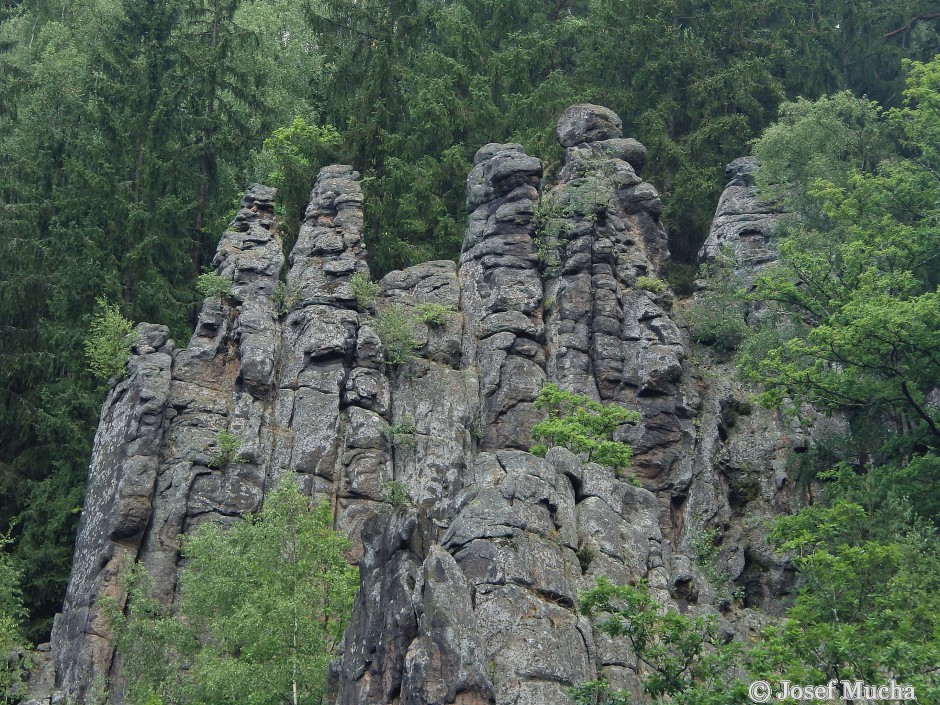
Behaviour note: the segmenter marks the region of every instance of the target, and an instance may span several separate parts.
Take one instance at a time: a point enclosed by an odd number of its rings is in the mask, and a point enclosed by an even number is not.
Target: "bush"
[[[433,303],[424,303],[416,305],[415,309],[421,322],[429,326],[438,327],[446,324],[448,314],[456,312],[456,307],[449,305],[444,305]]]
[[[578,612],[591,620],[595,630],[613,640],[625,640],[636,656],[645,694],[644,702],[690,705],[746,703],[746,683],[734,672],[742,659],[741,646],[724,638],[716,615],[689,616],[665,607],[653,598],[646,582],[635,585],[615,585],[602,575],[594,587],[581,595],[578,604]],[[613,690],[605,680],[595,680],[570,688],[568,694],[577,705],[625,705],[636,702],[637,694],[626,690]]]
[[[232,296],[233,292],[232,281],[214,272],[206,272],[198,277],[196,284],[197,291],[205,297],[213,297],[218,296],[221,304],[224,297]]]
[[[356,272],[350,278],[350,286],[358,307],[363,310],[372,308],[381,292],[381,288],[366,275]]]
[[[700,295],[687,312],[687,322],[693,339],[697,342],[711,346],[722,352],[731,352],[741,344],[748,332],[748,327],[744,319],[745,311],[743,294],[739,291],[740,281],[734,271],[734,260],[731,254],[723,252],[714,260],[705,266],[703,273],[708,282],[709,288]]]
[[[215,443],[217,452],[210,461],[210,467],[217,469],[221,469],[225,467],[230,463],[238,459],[241,446],[241,441],[238,436],[226,430],[220,430],[216,436]]]
[[[278,189],[277,198],[283,229],[285,252],[289,252],[294,244],[310,194],[310,185],[314,182],[321,167],[337,159],[342,140],[337,130],[330,124],[319,125],[311,124],[300,117],[295,117],[290,125],[276,129],[264,141],[259,160],[258,178]]]
[[[637,288],[643,289],[655,293],[662,293],[666,291],[668,287],[667,283],[660,279],[654,277],[644,276],[637,277],[635,284]]]
[[[548,418],[533,427],[531,434],[534,439],[567,448],[576,453],[587,453],[588,461],[610,466],[618,470],[627,467],[632,457],[632,450],[629,445],[613,440],[613,434],[621,425],[638,421],[640,417],[638,412],[625,409],[615,404],[606,405],[582,395],[577,395],[560,390],[556,384],[546,384],[536,398],[535,408],[548,411]],[[543,444],[536,444],[529,450],[534,454],[544,454],[548,447]]]
[[[375,330],[383,345],[384,354],[386,363],[395,366],[402,365],[415,358],[415,352],[420,345],[413,335],[413,321],[403,308],[397,305],[391,305],[380,311],[375,320]]]
[[[399,448],[413,448],[416,444],[415,437],[417,430],[414,420],[410,417],[405,417],[400,422],[391,425],[386,424],[384,430],[387,437],[394,447]]]
[[[126,666],[127,692],[125,701],[131,705],[157,702],[190,705],[209,703],[216,705],[275,705],[325,702],[327,670],[341,642],[358,584],[358,572],[345,558],[350,542],[332,528],[332,512],[326,500],[313,507],[294,482],[287,478],[266,500],[261,513],[226,528],[208,522],[183,540],[185,562],[180,574],[180,600],[171,608],[150,597],[150,578],[140,564],[123,574],[129,597],[127,616],[114,598],[104,599],[101,607],[109,619]]]
[[[96,377],[106,380],[123,375],[127,359],[130,354],[133,343],[133,324],[121,315],[120,308],[117,304],[109,304],[105,299],[98,299],[93,317],[89,329],[89,333],[85,340],[85,355],[88,368]]]
[[[407,486],[399,481],[393,480],[383,483],[383,501],[398,509],[404,509],[413,505]]]
[[[684,297],[692,296],[693,291],[693,285],[698,275],[698,265],[682,262],[669,262],[667,270],[666,279],[670,287],[677,296]]]
[[[20,690],[24,673],[28,666],[23,660],[13,655],[27,645],[21,627],[27,615],[23,605],[22,594],[20,588],[20,572],[14,564],[11,556],[6,551],[6,546],[13,542],[8,535],[0,534],[0,703],[18,702],[23,694]]]
[[[708,291],[706,294],[689,309],[686,316],[692,338],[697,342],[713,347],[722,352],[730,352],[738,348],[746,336],[748,329],[743,317],[743,312],[739,303]]]
[[[301,290],[295,286],[288,287],[284,282],[279,282],[273,293],[273,299],[279,316],[283,316],[290,312],[299,300],[301,295]]]
[[[535,230],[535,243],[543,275],[549,279],[559,275],[564,232],[571,227],[573,221],[585,220],[594,225],[606,212],[610,204],[611,186],[607,171],[599,176],[595,173],[606,166],[607,161],[602,159],[587,159],[579,163],[580,178],[568,183],[564,190],[545,198],[537,205],[532,220]]]

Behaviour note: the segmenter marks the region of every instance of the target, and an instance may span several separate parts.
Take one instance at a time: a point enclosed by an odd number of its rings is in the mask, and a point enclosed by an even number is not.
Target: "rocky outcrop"
[[[542,247],[553,249],[555,259],[547,274],[546,297],[551,303],[548,312],[548,375],[564,388],[641,411],[643,421],[635,428],[624,427],[621,440],[632,442],[636,451],[634,466],[650,487],[666,491],[674,484],[687,482],[694,437],[692,418],[698,400],[695,385],[689,385],[682,371],[688,343],[669,313],[673,298],[660,278],[668,254],[666,234],[659,220],[662,208],[656,189],[637,175],[633,163],[642,164],[642,151],[633,140],[621,139],[619,117],[603,107],[579,105],[565,110],[558,123],[558,138],[567,147],[558,185],[544,197],[541,237]]]
[[[534,215],[538,202],[542,171],[541,160],[526,155],[519,144],[490,144],[477,151],[467,185],[468,218],[463,250],[460,260],[461,306],[468,320],[469,330],[465,340],[465,355],[474,362],[479,374],[481,410],[481,448],[529,448],[529,430],[539,417],[532,405],[545,381],[543,289],[536,249]]]
[[[764,267],[778,260],[777,248],[772,238],[782,213],[761,198],[755,180],[755,175],[760,166],[756,157],[741,157],[726,166],[725,175],[728,181],[719,201],[709,235],[698,254],[699,262],[709,262],[724,254],[732,260],[734,274],[749,285],[755,277]]]
[[[229,522],[262,506],[266,493],[284,477],[295,476],[309,496],[330,500],[338,527],[350,535],[362,582],[341,653],[330,671],[330,689],[339,705],[568,705],[567,687],[602,676],[618,687],[639,687],[636,656],[597,633],[575,610],[578,595],[603,574],[618,582],[648,580],[657,598],[688,612],[722,612],[730,634],[744,613],[727,596],[735,580],[753,586],[753,604],[771,608],[788,588],[784,564],[768,558],[745,527],[752,507],[788,510],[795,501],[784,473],[788,429],[780,416],[743,410],[744,391],[707,383],[689,361],[690,342],[672,314],[673,298],[661,278],[668,254],[658,192],[636,174],[646,158],[642,144],[622,136],[620,118],[604,107],[578,104],[563,112],[556,129],[566,157],[555,186],[543,193],[541,162],[516,144],[489,144],[477,152],[467,186],[468,222],[460,262],[428,262],[382,278],[374,303],[363,291],[368,275],[358,174],[347,166],[327,166],[319,175],[286,273],[273,212],[273,190],[252,185],[215,258],[216,273],[232,282],[231,294],[206,300],[190,345],[178,351],[159,326],[141,325],[125,378],[111,390],[102,413],[69,592],[52,639],[58,687],[67,698],[83,701],[96,678],[110,679],[112,699],[120,701],[120,664],[100,609],[102,598],[124,601],[117,577],[123,560],[140,560],[154,577],[158,598],[174,599],[181,535],[207,521]],[[543,417],[533,403],[545,382],[641,412],[641,421],[621,427],[618,437],[634,446],[633,481],[557,447],[542,458],[528,453],[531,427]],[[727,580],[707,579],[697,561],[697,538],[714,530]],[[713,239],[739,243],[744,235],[730,220]],[[236,437],[237,452],[220,460],[220,441]],[[718,217],[737,217],[728,191]],[[407,492],[408,500],[388,501],[390,487]],[[392,345],[404,332],[408,361]]]
[[[170,391],[173,344],[165,327],[142,324],[136,328],[136,340],[124,379],[111,390],[104,406],[94,444],[87,488],[69,584],[62,613],[56,617],[52,639],[58,684],[75,697],[82,698],[95,681],[108,675],[113,653],[107,621],[102,612],[102,598],[122,599],[119,578],[124,552],[137,556],[151,517]]]

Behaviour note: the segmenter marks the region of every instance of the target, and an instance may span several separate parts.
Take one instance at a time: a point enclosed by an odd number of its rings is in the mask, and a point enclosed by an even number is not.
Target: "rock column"
[[[534,240],[535,226],[533,220],[538,203],[542,165],[538,159],[526,155],[519,144],[490,144],[477,151],[467,187],[468,220],[459,273],[462,289],[461,304],[467,318],[468,328],[464,345],[467,358],[474,361],[479,374],[481,414],[480,449],[511,448],[528,448],[531,443],[529,431],[539,417],[532,404],[545,382],[544,325],[542,319],[543,285],[538,271],[539,261]]]
[[[565,389],[640,410],[643,421],[635,428],[623,427],[619,440],[630,442],[636,449],[634,469],[654,486],[661,488],[688,481],[695,433],[691,419],[698,401],[693,387],[682,383],[686,341],[668,313],[673,302],[661,270],[668,256],[667,236],[659,220],[662,208],[656,189],[635,173],[645,162],[646,150],[635,140],[622,137],[620,117],[606,108],[586,104],[569,107],[559,119],[556,130],[566,154],[558,185],[544,197],[540,237],[549,267],[546,288],[548,343],[548,375]]]

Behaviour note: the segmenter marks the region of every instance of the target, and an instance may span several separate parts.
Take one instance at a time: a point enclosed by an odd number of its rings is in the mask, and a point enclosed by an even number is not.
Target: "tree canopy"
[[[769,350],[763,359],[746,361],[751,375],[765,385],[765,400],[778,405],[785,397],[826,409],[843,409],[863,417],[889,418],[894,443],[907,443],[909,452],[936,451],[940,444],[940,410],[928,400],[940,384],[940,231],[936,228],[940,218],[940,160],[935,141],[940,131],[940,60],[912,65],[902,107],[882,112],[878,106],[845,94],[784,106],[781,122],[757,141],[755,152],[762,160],[761,181],[790,211],[779,236],[780,264],[757,279],[754,297],[775,305],[780,316],[788,316],[797,322],[799,334]]]
[[[345,558],[348,541],[332,529],[332,514],[326,501],[313,507],[291,479],[286,481],[268,497],[262,512],[228,527],[207,523],[184,540],[185,565],[180,576],[180,601],[175,610],[148,597],[149,577],[140,565],[127,573],[130,611],[126,618],[114,602],[108,605],[128,676],[127,702],[134,704],[197,703],[268,705],[314,705],[326,702],[326,671],[342,638],[358,585],[358,572]]]

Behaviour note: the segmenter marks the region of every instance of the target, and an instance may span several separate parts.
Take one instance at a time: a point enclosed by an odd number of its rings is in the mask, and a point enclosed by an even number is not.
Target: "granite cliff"
[[[103,595],[122,599],[117,577],[125,552],[147,565],[161,600],[174,599],[180,536],[206,521],[229,522],[262,506],[265,495],[284,475],[295,474],[307,494],[331,501],[338,527],[351,537],[362,584],[340,657],[330,672],[331,691],[340,705],[563,705],[567,686],[602,676],[619,688],[638,684],[635,655],[597,633],[575,610],[577,595],[602,574],[620,582],[647,579],[656,597],[686,612],[717,612],[727,633],[744,633],[767,613],[778,613],[792,585],[792,569],[765,546],[763,519],[799,506],[801,497],[786,472],[786,457],[812,440],[782,414],[753,407],[729,365],[692,348],[672,294],[661,282],[668,254],[658,192],[638,176],[646,155],[641,144],[622,136],[619,117],[603,107],[577,104],[563,112],[556,129],[566,157],[551,189],[544,186],[542,162],[515,144],[490,144],[477,151],[467,185],[468,222],[460,262],[430,262],[387,274],[379,283],[378,309],[394,307],[408,319],[420,346],[413,361],[389,365],[372,308],[356,301],[352,277],[368,275],[359,175],[348,166],[326,166],[319,175],[295,246],[286,263],[274,214],[275,192],[257,184],[248,189],[213,261],[217,273],[232,282],[232,296],[207,298],[189,346],[179,349],[162,326],[140,324],[126,374],[108,393],[96,438],[69,589],[51,639],[55,686],[36,699],[85,701],[96,683],[110,682],[111,698],[120,701],[121,662],[97,605]],[[641,420],[619,432],[635,449],[631,481],[556,447],[543,458],[528,453],[531,426],[541,418],[533,400],[546,382],[641,412]],[[727,247],[745,278],[775,256],[768,236],[775,216],[756,194],[750,161],[730,164],[729,182],[701,257],[708,260]],[[239,438],[239,455],[220,469],[213,461],[220,430]],[[384,500],[390,480],[406,486],[412,506],[397,507]],[[448,307],[442,326],[419,322],[422,303]],[[407,421],[414,429],[408,444],[398,443],[387,428]]]

